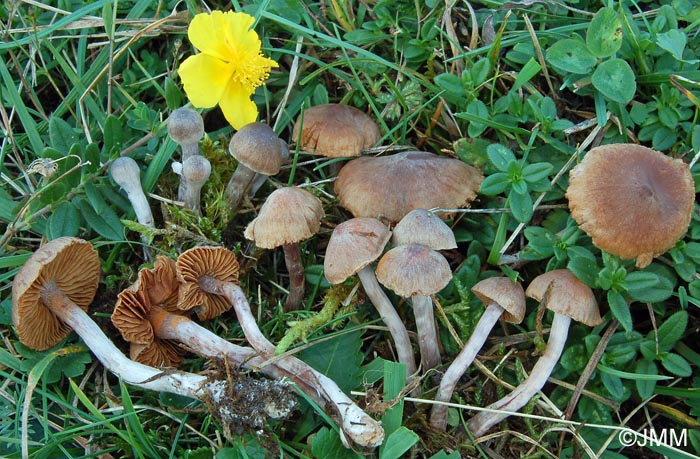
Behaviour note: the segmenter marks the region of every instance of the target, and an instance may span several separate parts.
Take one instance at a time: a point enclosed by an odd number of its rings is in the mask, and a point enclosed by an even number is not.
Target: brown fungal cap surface
[[[296,243],[310,238],[319,231],[321,220],[325,216],[320,199],[309,192],[297,187],[284,187],[276,190],[270,194],[262,206],[257,217],[249,223],[245,230],[244,235],[247,239],[255,241],[257,247],[271,249],[287,244]]]
[[[379,157],[360,157],[349,162],[342,168],[334,185],[334,189],[341,205],[348,210],[356,217],[370,217],[377,218],[387,223],[396,223],[413,209],[430,209],[435,207],[454,208],[466,206],[474,199],[484,177],[479,170],[457,159],[438,156],[429,152],[409,151],[392,155]]]
[[[279,138],[272,129],[266,124],[254,122],[244,126],[233,135],[229,144],[229,151],[239,162],[253,171],[267,175],[274,175],[278,173],[284,161],[282,146]]]
[[[377,259],[382,253],[384,248],[391,236],[390,229],[378,220],[371,218],[353,218],[336,226],[327,245],[324,263],[324,273],[329,282],[333,284],[341,283]]]
[[[300,149],[328,157],[338,157],[359,156],[363,148],[368,148],[374,145],[381,137],[378,126],[370,117],[360,110],[351,106],[339,104],[325,104],[311,107],[303,112],[303,127],[300,142]],[[300,116],[294,125],[292,138],[295,142],[299,137],[299,132],[302,116]]]
[[[51,289],[58,289],[85,312],[93,299],[97,289],[100,276],[100,261],[97,253],[89,242],[74,237],[60,237],[49,242],[37,250],[27,261],[15,276],[12,285],[12,310],[13,322],[21,342],[32,349],[45,350],[55,345],[68,335],[71,329],[57,318],[43,302],[42,294]]]
[[[457,245],[454,234],[451,228],[435,214],[425,209],[414,209],[405,215],[396,225],[393,232],[392,241],[393,245],[399,245],[412,243],[424,245],[434,250],[445,250],[457,248]]]
[[[559,269],[544,273],[535,278],[527,287],[525,294],[529,297],[544,303],[546,308],[558,313],[566,315],[579,322],[589,326],[596,326],[602,323],[598,305],[592,290],[582,282],[568,269]]]
[[[239,265],[234,253],[222,247],[194,247],[181,254],[177,261],[177,275],[180,282],[179,299],[180,297],[179,308],[185,310],[195,309],[199,320],[208,320],[217,316],[230,309],[232,305],[222,296],[205,292],[200,286],[200,282],[203,278],[208,277],[224,282],[238,283],[238,271]]]
[[[506,277],[491,277],[483,280],[474,285],[471,290],[479,299],[483,303],[488,306],[491,302],[495,302],[505,310],[502,315],[503,319],[511,323],[520,323],[524,318],[526,310],[526,303],[524,290],[519,282],[514,282],[510,279]]]
[[[661,153],[645,147],[633,144],[610,144],[591,149],[580,163],[570,173],[570,184],[566,194],[573,217],[599,248],[624,259],[635,259],[638,267],[646,267],[653,258],[669,250],[685,234],[690,223],[695,199],[693,180],[688,165],[678,159],[673,159]]]
[[[406,298],[418,295],[425,296],[433,295],[443,289],[450,281],[452,274],[447,260],[439,253],[427,247],[416,244],[407,244],[391,248],[380,260],[377,267],[376,275],[379,282],[399,295]]]

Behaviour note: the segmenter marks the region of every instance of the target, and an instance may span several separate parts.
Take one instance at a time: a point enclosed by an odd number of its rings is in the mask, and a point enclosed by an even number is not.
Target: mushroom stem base
[[[412,301],[414,314],[419,342],[419,347],[421,358],[421,366],[424,373],[440,364],[441,360],[435,323],[433,310],[432,297],[419,295],[412,297]]]

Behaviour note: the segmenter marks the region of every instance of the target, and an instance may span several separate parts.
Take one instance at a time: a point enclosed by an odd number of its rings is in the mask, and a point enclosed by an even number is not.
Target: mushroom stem
[[[419,342],[419,347],[421,358],[421,365],[424,372],[438,366],[441,360],[441,357],[438,345],[438,339],[435,324],[432,300],[429,296],[417,295],[412,297],[412,302],[417,331]]]
[[[370,266],[368,265],[358,272],[358,276],[368,297],[377,310],[388,329],[394,341],[399,362],[405,364],[407,376],[415,373],[417,369],[409,336],[407,331],[401,319],[396,310],[384,292],[379,285],[375,275]]]
[[[290,282],[289,294],[284,305],[284,311],[287,312],[294,310],[298,310],[303,300],[305,288],[305,276],[303,264],[301,262],[301,251],[298,243],[284,244],[283,249],[285,259],[285,263],[288,271]]]
[[[335,382],[296,357],[290,356],[283,356],[278,359],[276,365],[288,372],[297,375],[321,394],[331,403],[337,415],[342,432],[355,444],[364,447],[375,447],[380,445],[384,438],[384,432],[380,424],[362,410],[339,388]],[[262,333],[258,327],[245,295],[239,286],[233,283],[220,281],[210,276],[203,276],[199,282],[200,288],[204,291],[209,293],[223,296],[232,304],[240,324],[247,339],[255,349],[261,353],[263,358],[269,359],[274,357],[275,347]]]
[[[451,398],[457,383],[466,370],[472,363],[477,353],[483,346],[488,337],[491,330],[501,316],[504,310],[498,303],[491,302],[487,307],[476,325],[472,334],[460,352],[453,361],[443,375],[435,400],[439,402],[449,402]],[[434,404],[431,410],[430,423],[432,427],[444,431],[446,428],[448,406],[441,404]]]
[[[493,403],[486,408],[492,410],[502,410],[510,412],[518,411],[543,387],[559,359],[566,343],[571,317],[555,312],[548,341],[544,352],[532,369],[529,376],[509,394],[500,400]],[[493,426],[510,415],[510,413],[482,411],[468,421],[468,427],[475,437],[482,436]]]
[[[184,207],[190,210],[197,216],[201,215],[200,208],[200,199],[202,187],[209,177],[211,172],[211,164],[204,156],[198,155],[188,157],[183,163],[181,175],[181,187],[179,192],[183,193],[178,198],[184,202]]]
[[[251,169],[239,162],[238,166],[232,175],[226,187],[225,196],[229,211],[232,212],[238,208],[256,173]]]

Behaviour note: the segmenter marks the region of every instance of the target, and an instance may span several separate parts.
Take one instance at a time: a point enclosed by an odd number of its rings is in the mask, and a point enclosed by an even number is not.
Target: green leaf
[[[467,96],[461,79],[456,75],[449,73],[443,73],[436,76],[434,80],[439,87],[445,91],[444,95],[447,99],[458,100]]]
[[[345,333],[333,338],[318,342],[300,352],[298,356],[314,368],[335,381],[341,389],[347,393],[351,390],[356,388],[362,383],[361,372],[362,354],[361,350],[362,344],[361,331],[354,331],[349,333]]]
[[[523,193],[519,193],[512,191],[509,195],[509,203],[514,217],[521,223],[527,223],[531,218],[533,214],[533,202],[529,192]]]
[[[596,56],[602,58],[611,56],[617,52],[620,48],[622,43],[622,24],[619,16],[613,8],[606,7],[599,10],[595,15],[589,26],[586,36],[586,44],[591,53]]]
[[[464,113],[480,118],[487,119],[489,118],[489,112],[487,107],[480,99],[469,102]],[[468,124],[467,133],[470,138],[475,138],[481,135],[485,131],[488,125],[474,121]]]
[[[103,131],[103,151],[107,154],[111,156],[112,153],[118,151],[122,148],[123,138],[122,126],[119,118],[113,115],[109,115],[106,120]]]
[[[165,98],[167,106],[171,111],[176,109],[183,105],[184,95],[179,87],[170,76],[166,77],[164,82]]]
[[[402,426],[387,438],[380,454],[380,459],[396,459],[401,458],[403,454],[409,450],[412,446],[418,442],[419,436],[414,432]]]
[[[521,68],[516,77],[515,81],[509,91],[517,91],[526,83],[539,74],[542,69],[540,65],[535,59],[531,57],[525,65]]]
[[[93,208],[97,214],[102,214],[109,205],[106,201],[103,196],[95,185],[91,183],[85,183],[84,186],[87,198]]]
[[[635,384],[640,398],[644,400],[647,399],[653,395],[656,384],[656,380],[652,379],[636,379]],[[645,375],[658,376],[658,370],[656,364],[652,361],[642,359],[637,362],[635,370],[636,374]]]
[[[507,173],[501,172],[497,172],[485,178],[481,185],[480,189],[480,193],[486,195],[496,195],[501,193],[505,191],[510,185],[510,178]]]
[[[685,33],[677,29],[673,29],[666,32],[657,34],[657,42],[658,46],[667,51],[677,60],[692,63],[696,63],[700,61],[698,59],[686,60],[682,57],[687,43],[687,37]]]
[[[571,247],[567,249],[567,254],[569,258],[569,262],[567,264],[567,268],[574,273],[576,277],[590,287],[596,286],[597,279],[601,268],[597,264],[595,256],[586,249],[581,247]]]
[[[668,317],[658,329],[658,340],[659,350],[663,352],[668,351],[674,346],[677,341],[681,339],[687,327],[688,321],[688,312],[681,310]]]
[[[673,379],[672,377],[661,375],[646,374],[632,373],[622,371],[606,366],[601,363],[597,364],[597,369],[604,373],[619,377],[624,379],[637,380],[641,379],[644,380],[650,380],[657,381]]]
[[[81,220],[78,212],[71,202],[63,202],[56,208],[48,219],[47,232],[46,236],[50,240],[65,236],[76,236],[78,233]]]
[[[610,289],[607,293],[607,298],[609,306],[613,315],[620,323],[627,332],[633,331],[633,326],[632,319],[628,304],[622,295]]]
[[[406,381],[406,365],[401,363],[384,360],[383,372],[384,374],[384,400],[388,401],[398,396],[401,390],[405,387]],[[403,408],[404,406],[403,399],[385,412],[382,417],[382,424],[385,431],[385,435],[389,436],[394,432],[401,427],[403,418]]]
[[[474,64],[470,71],[471,77],[474,84],[478,86],[482,84],[487,80],[491,70],[489,59],[483,58],[474,63]]]
[[[602,372],[601,377],[603,384],[610,394],[613,399],[618,401],[622,401],[624,399],[625,393],[623,385],[621,379],[617,376]]]
[[[581,344],[577,344],[567,348],[562,354],[559,362],[562,366],[564,368],[569,371],[581,371],[585,366],[588,361],[588,358],[585,353],[585,347]]]
[[[668,353],[661,361],[663,367],[669,372],[677,376],[683,377],[687,377],[691,376],[692,372],[691,366],[684,358],[677,354],[673,353]]]
[[[524,179],[528,182],[536,182],[543,179],[547,178],[553,169],[552,164],[545,162],[540,162],[527,165],[522,169],[522,175]]]
[[[311,452],[314,458],[343,459],[361,459],[361,456],[351,450],[344,447],[341,441],[338,433],[325,427],[323,427],[311,437]]]
[[[71,146],[79,141],[79,137],[72,126],[58,116],[52,116],[49,121],[49,137],[52,148],[59,151],[63,156],[70,150]]]
[[[110,241],[120,241],[124,239],[124,229],[120,220],[110,207],[104,208],[102,214],[98,215],[90,204],[84,198],[77,198],[73,202],[91,228],[95,230],[99,235]]]
[[[596,58],[580,40],[570,39],[564,39],[557,42],[548,49],[546,55],[547,61],[557,70],[563,73],[571,73],[585,75],[589,75],[597,62]]]
[[[515,156],[510,149],[500,144],[492,144],[487,147],[487,155],[489,159],[499,171],[504,172],[508,172],[509,163],[517,161]]]
[[[630,103],[636,92],[636,83],[635,76],[633,71],[627,62],[621,59],[612,59],[599,64],[594,72],[591,80],[594,87],[602,94],[610,100],[624,104]]]

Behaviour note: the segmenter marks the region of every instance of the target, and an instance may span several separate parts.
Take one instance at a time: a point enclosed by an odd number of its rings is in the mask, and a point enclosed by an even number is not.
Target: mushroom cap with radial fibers
[[[391,236],[389,228],[378,220],[371,218],[353,218],[337,225],[334,229],[329,240],[326,250],[324,262],[324,273],[327,280],[332,284],[337,284],[342,282],[379,258]]]
[[[504,309],[502,316],[503,319],[510,323],[520,323],[524,318],[526,310],[526,302],[524,290],[519,282],[514,282],[510,279],[506,277],[492,277],[483,280],[474,285],[471,290],[484,305],[488,306],[491,302],[495,302]]]
[[[176,341],[170,340],[156,340],[149,344],[143,344],[131,343],[130,348],[130,359],[143,364],[157,368],[172,367],[177,367],[183,359],[183,349],[178,345]]]
[[[311,193],[297,187],[286,187],[275,190],[271,193],[263,204],[257,217],[249,223],[245,230],[244,235],[247,239],[255,241],[257,247],[271,249],[287,244],[293,244],[310,238],[320,230],[320,223],[325,214],[320,199]]]
[[[13,323],[22,343],[33,349],[44,350],[57,344],[70,333],[71,328],[58,319],[54,314],[42,301],[42,289],[51,282],[76,305],[85,311],[94,299],[100,277],[100,263],[98,254],[89,242],[73,237],[60,237],[47,243],[37,250],[25,263],[16,275],[12,284],[12,313]]]
[[[283,144],[269,125],[262,123],[254,122],[244,126],[233,135],[229,144],[229,153],[238,160],[237,161],[255,172],[270,176],[278,173],[284,161],[283,150]]]
[[[301,126],[302,116],[299,116],[293,128],[292,138],[295,142],[299,137],[299,129],[302,129],[300,143],[300,149],[320,155],[333,158],[338,157],[360,156],[362,149],[372,147],[381,137],[380,131],[377,125],[370,117],[360,110],[351,106],[339,104],[323,104],[308,108],[303,113],[303,129]]]
[[[194,309],[200,320],[208,320],[217,316],[233,307],[223,296],[205,292],[200,286],[200,280],[207,276],[222,282],[229,282],[238,284],[238,277],[239,265],[234,253],[222,247],[194,247],[181,254],[176,262],[178,279],[180,283],[179,292],[179,309],[188,310]]]
[[[202,117],[197,111],[186,107],[181,107],[172,112],[167,121],[167,129],[170,137],[179,144],[185,144],[197,142],[204,136],[204,125]]]
[[[379,262],[376,271],[377,280],[385,286],[404,298],[415,296],[430,296],[442,290],[449,282],[452,276],[449,264],[441,254],[427,247],[416,244],[408,244],[395,247],[385,253]]]
[[[601,249],[625,259],[635,259],[637,267],[646,267],[653,258],[669,250],[685,234],[690,223],[695,200],[694,185],[688,165],[679,159],[673,159],[657,151],[634,144],[610,144],[591,149],[584,158],[570,173],[570,184],[566,193],[572,215],[579,225],[592,239],[594,244]]]
[[[558,269],[541,274],[531,281],[525,292],[526,296],[543,303],[546,308],[555,312],[569,316],[574,320],[589,326],[599,326],[603,321],[600,314],[598,305],[592,290],[582,282],[568,269]]]
[[[424,245],[434,250],[445,250],[458,248],[453,231],[446,223],[435,214],[425,209],[414,209],[405,215],[396,225],[393,230],[392,241],[392,245],[400,245],[411,243]]]
[[[438,156],[429,152],[409,151],[381,157],[361,157],[348,162],[340,171],[334,185],[334,189],[341,206],[347,209],[356,217],[370,217],[377,218],[387,223],[396,223],[413,209],[430,209],[435,207],[452,208],[467,206],[474,199],[484,177],[479,170],[457,159]]]

